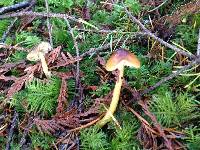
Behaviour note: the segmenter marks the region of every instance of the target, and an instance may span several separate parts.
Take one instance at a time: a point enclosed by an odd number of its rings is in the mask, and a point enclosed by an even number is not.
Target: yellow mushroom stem
[[[112,100],[109,108],[104,117],[98,122],[97,123],[98,126],[101,127],[102,127],[113,118],[112,117],[111,115],[113,115],[117,107],[119,101],[120,93],[121,88],[123,80],[124,66],[122,66],[121,68],[120,66],[119,73],[118,80],[117,80],[114,88]]]
[[[41,61],[43,71],[46,76],[46,77],[50,78],[51,74],[48,70],[48,67],[43,53],[39,52],[39,57]]]

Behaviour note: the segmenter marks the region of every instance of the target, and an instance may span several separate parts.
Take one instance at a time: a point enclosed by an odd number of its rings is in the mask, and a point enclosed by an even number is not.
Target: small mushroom
[[[36,48],[27,55],[27,59],[31,61],[37,61],[41,60],[42,66],[42,70],[43,68],[44,74],[48,77],[52,76],[50,75],[52,74],[48,71],[48,67],[45,59],[45,54],[49,52],[52,49],[50,44],[47,42],[41,42]]]
[[[100,126],[100,127],[104,126],[106,123],[110,121],[112,117],[111,117],[114,113],[118,104],[120,93],[121,88],[123,80],[124,66],[134,67],[136,68],[140,68],[140,62],[134,54],[125,49],[121,48],[119,49],[113,53],[107,62],[105,67],[107,71],[113,71],[117,69],[118,69],[119,72],[118,79],[116,82],[114,89],[113,94],[112,100],[109,108],[104,117],[96,124]]]

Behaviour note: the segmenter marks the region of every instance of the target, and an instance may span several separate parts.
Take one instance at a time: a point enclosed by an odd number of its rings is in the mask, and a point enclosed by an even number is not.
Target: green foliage
[[[26,47],[31,48],[36,45],[40,43],[41,41],[41,39],[37,36],[35,34],[28,32],[24,32],[24,31],[20,33],[16,33],[16,43],[19,44],[20,44]]]
[[[91,93],[97,95],[98,97],[107,95],[111,90],[110,84],[106,83],[103,83],[103,84],[99,86],[97,90]]]
[[[141,10],[141,6],[138,0],[126,0],[125,3],[130,9],[134,14],[139,14],[140,10]]]
[[[51,5],[53,5],[53,7],[57,7],[62,8],[63,7],[64,8],[68,8],[69,9],[73,4],[73,0],[50,0],[47,2]]]
[[[1,0],[0,3],[0,7],[1,5],[4,6],[8,6],[14,4],[14,1],[16,0]]]
[[[27,110],[27,100],[26,102],[27,91],[23,90],[24,91],[21,91],[17,93],[12,97],[12,101],[10,102],[11,104],[11,106],[15,107],[16,111],[21,114],[25,113]]]
[[[175,41],[177,42],[175,43],[181,43],[185,44],[182,46],[188,50],[193,53],[194,52],[196,52],[196,47],[198,39],[198,29],[194,28],[190,25],[182,24],[184,25],[177,25],[179,26],[175,29],[178,30],[175,32],[177,32]]]
[[[65,20],[59,19],[55,18],[57,19],[52,19],[52,24],[54,27],[54,29],[52,33],[53,34],[52,36],[55,42],[55,44],[58,44],[67,45],[68,49],[68,51],[72,52],[73,46],[73,41],[69,32],[68,33],[68,29],[67,29]]]
[[[120,114],[120,120],[123,120],[121,125],[122,129],[115,129],[114,136],[111,140],[111,149],[114,150],[125,150],[139,149],[139,145],[137,139],[135,137],[137,133],[138,127],[139,129],[139,124],[137,120],[135,119],[131,113],[128,113],[124,111],[121,111]]]
[[[30,136],[32,143],[32,147],[33,149],[37,147],[39,147],[44,150],[49,150],[51,147],[53,143],[54,141],[55,143],[55,137],[45,134],[42,134],[37,132],[33,132],[33,134],[32,132]]]
[[[5,19],[6,20],[0,20],[0,37],[2,37],[2,36],[6,30],[9,25],[10,21]],[[0,1],[0,3],[1,3],[1,2]]]
[[[28,52],[20,51],[16,51],[15,53],[11,53],[13,54],[9,57],[11,62],[18,62],[18,61],[26,59],[27,53]]]
[[[15,95],[11,103],[15,107],[18,112],[22,112],[26,111],[31,112],[36,112],[44,114],[49,114],[49,115],[54,113],[56,108],[57,100],[59,94],[60,84],[60,80],[56,78],[52,78],[47,84],[36,79],[35,79],[27,84],[25,90],[22,91],[16,94]]]
[[[89,59],[86,59],[83,61],[84,62],[80,64],[80,68],[81,68],[80,70],[84,72],[84,77],[81,78],[82,81],[87,85],[98,85],[99,82],[97,73],[96,72],[96,65],[95,61],[91,58],[92,59],[87,58]]]
[[[52,114],[55,110],[56,108],[56,104],[59,93],[60,84],[60,80],[56,78],[52,78],[48,83],[44,83],[38,80],[34,80],[27,84],[26,89],[27,87],[27,101],[30,108],[30,111],[36,112],[40,112]]]
[[[67,90],[68,100],[72,100],[74,98],[75,92],[75,80],[74,79],[70,79],[68,80],[67,81]]]
[[[128,82],[131,86],[137,88],[135,89],[140,89],[140,88],[144,89],[145,87],[145,85],[147,85],[146,88],[151,85],[153,85],[160,80],[160,76],[161,77],[167,76],[166,75],[171,73],[172,68],[171,63],[167,62],[159,61],[149,63],[148,61],[143,58],[145,57],[139,57],[139,58],[141,62],[141,68],[137,69],[133,68],[128,68],[128,66],[125,70],[125,78],[127,78]],[[167,84],[163,84],[164,87],[167,88]],[[158,91],[160,90],[156,90],[156,92]]]
[[[169,127],[175,125],[179,125],[184,122],[197,117],[198,116],[197,113],[194,113],[195,108],[194,99],[195,101],[194,97],[188,96],[190,95],[186,93],[182,94],[183,93],[178,94],[174,97],[173,97],[171,92],[167,91],[168,92],[158,94],[153,96],[151,104],[151,111],[156,115],[159,122],[163,125]]]
[[[103,150],[107,149],[109,144],[108,143],[106,139],[107,139],[107,138],[106,134],[101,131],[101,130],[94,126],[93,127],[87,128],[80,131],[80,137],[81,143],[80,148],[83,150],[90,150],[88,149],[95,150]]]
[[[200,149],[200,129],[196,127],[191,128],[191,127],[187,129],[186,128],[187,138],[185,139],[187,143],[187,147],[191,150],[196,150]]]

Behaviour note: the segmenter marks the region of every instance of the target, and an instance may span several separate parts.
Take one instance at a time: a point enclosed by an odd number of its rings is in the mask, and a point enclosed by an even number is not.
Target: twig
[[[158,9],[164,5],[168,0],[165,0],[165,1],[160,4],[160,5],[156,7],[151,10],[147,11],[149,12],[152,12]]]
[[[29,7],[31,4],[31,0],[26,0],[28,1],[20,2],[19,3],[9,6],[0,8],[0,15],[6,13],[14,11],[19,10],[23,8]]]
[[[70,24],[67,18],[65,18],[65,20],[69,29],[69,31],[72,37],[75,49],[76,49],[76,57],[79,58],[79,54],[80,56],[79,51],[79,50],[77,42],[73,32],[73,29],[72,29]],[[80,78],[80,71],[79,64],[79,60],[77,60],[76,73],[76,85],[78,86]]]
[[[158,87],[165,82],[172,79],[173,78],[177,76],[183,72],[190,68],[194,65],[196,64],[200,64],[200,57],[196,59],[190,63],[174,73],[173,73],[166,77],[162,79],[154,85],[148,88],[140,93],[141,96],[146,94]]]
[[[32,49],[22,48],[24,47],[13,46],[7,45],[3,43],[0,43],[0,48],[11,49],[17,50],[20,51],[25,51],[30,52],[31,50]]]
[[[0,15],[0,19],[2,19],[14,17],[27,16],[31,16],[44,17],[59,18],[65,19],[66,18],[74,21],[77,22],[81,23],[81,20],[80,19],[76,19],[75,17],[70,16],[66,14],[50,13],[44,13],[46,12],[39,13],[41,12],[25,11],[27,12],[22,12],[14,13],[10,14]]]
[[[27,127],[25,128],[21,139],[20,142],[19,146],[20,144],[20,148],[22,148],[26,141],[26,137],[33,125],[33,118],[31,118],[33,117],[29,118]]]
[[[6,33],[5,31],[1,39],[1,42],[4,43],[7,37],[14,25],[18,18],[16,17],[11,23],[8,27]]]
[[[200,27],[199,30],[199,35],[198,39],[197,52],[197,56],[200,56]]]
[[[105,50],[110,48],[110,44],[112,43],[108,43],[100,47],[96,48],[91,48],[86,52],[80,55],[81,58],[91,54],[93,53],[97,53],[97,52]],[[136,32],[134,33],[130,36],[134,37],[138,35],[146,35],[146,33],[142,32]],[[112,42],[113,45],[119,42],[119,39],[117,39],[113,41]],[[127,39],[126,43],[131,42],[132,44],[132,39],[128,40]]]
[[[79,86],[81,86],[80,79],[80,65],[79,60],[77,60],[76,67],[76,89],[79,94],[78,93],[78,97],[79,105],[82,104],[81,99],[80,95],[79,97],[81,87]],[[73,30],[67,18],[65,18],[65,20],[67,24],[68,28],[73,40],[74,46],[76,50],[76,57],[79,58],[80,56],[78,45],[77,40],[76,42],[76,37],[74,35]]]
[[[52,30],[49,17],[49,9],[48,0],[45,0],[46,11],[48,15],[47,18],[47,26],[49,33],[49,38],[51,47],[53,48],[53,44],[52,35]]]
[[[142,32],[130,32],[122,31],[118,30],[120,31],[116,30],[106,30],[102,29],[98,30],[85,29],[81,28],[74,28],[74,30],[85,32],[99,33],[103,33],[116,34],[132,34],[130,35],[137,33],[141,33],[141,35],[142,35],[146,34]]]
[[[131,11],[130,13],[124,4],[123,4],[125,12],[126,12],[127,16],[131,19],[133,23],[135,23],[149,36],[158,41],[165,46],[169,48],[170,48],[178,53],[183,55],[187,57],[195,59],[196,57],[196,56],[190,53],[184,51],[175,46],[168,43],[163,40],[152,33],[151,32],[151,31],[146,28],[142,23],[131,14]]]
[[[17,111],[15,109],[13,118],[11,122],[11,126],[9,132],[7,141],[6,146],[6,150],[10,150],[10,148],[13,136],[14,130],[15,127],[17,123],[18,115]]]
[[[83,129],[88,127],[91,126],[96,123],[101,119],[104,114],[103,114],[94,120],[86,124],[76,128],[70,130],[67,132],[75,132],[75,131]]]

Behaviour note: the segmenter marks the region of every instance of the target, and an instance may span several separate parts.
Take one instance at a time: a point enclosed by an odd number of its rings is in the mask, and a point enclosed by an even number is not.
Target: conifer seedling
[[[109,71],[113,71],[117,69],[118,69],[119,72],[117,81],[116,82],[114,89],[113,94],[112,100],[109,108],[104,117],[96,124],[100,126],[101,127],[105,125],[105,124],[111,120],[112,116],[114,113],[117,107],[119,99],[121,87],[122,86],[124,70],[124,66],[127,66],[136,68],[140,68],[140,62],[134,54],[125,49],[121,48],[120,48],[112,54],[110,58],[108,60],[106,64],[106,70]]]

